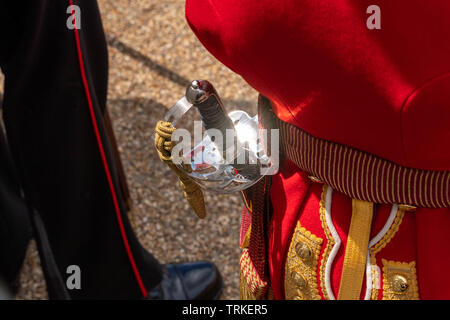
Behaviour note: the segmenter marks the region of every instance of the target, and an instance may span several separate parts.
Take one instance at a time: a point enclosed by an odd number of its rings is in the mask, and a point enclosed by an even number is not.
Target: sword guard
[[[265,155],[259,134],[258,116],[251,117],[244,111],[234,111],[227,114],[220,98],[212,84],[205,80],[195,80],[187,87],[185,96],[176,103],[167,113],[164,117],[164,121],[171,122],[174,128],[177,122],[192,106],[196,107],[202,120],[202,124],[207,131],[202,141],[187,152],[183,150],[183,164],[175,164],[179,170],[183,172],[204,189],[219,193],[232,193],[246,189],[261,179],[268,172],[273,169],[270,158]],[[217,129],[222,135],[223,148],[218,148],[217,141],[208,133],[208,129]],[[233,130],[233,140],[227,141],[227,130]],[[235,157],[232,161],[225,156],[230,150],[236,153],[229,152]]]

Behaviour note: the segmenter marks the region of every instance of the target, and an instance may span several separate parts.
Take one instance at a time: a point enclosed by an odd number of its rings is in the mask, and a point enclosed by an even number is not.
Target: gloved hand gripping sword
[[[205,218],[206,212],[202,188],[217,193],[231,193],[241,191],[254,184],[267,174],[274,174],[278,167],[265,153],[262,141],[259,137],[258,116],[250,117],[245,111],[233,111],[227,115],[220,98],[212,85],[207,80],[195,80],[186,88],[186,95],[175,104],[157,124],[155,130],[155,144],[159,157],[177,174],[186,199],[199,218]],[[176,124],[193,105],[198,111],[206,132],[202,140],[194,148],[174,150],[178,142],[175,134]],[[181,150],[185,152],[177,154]]]

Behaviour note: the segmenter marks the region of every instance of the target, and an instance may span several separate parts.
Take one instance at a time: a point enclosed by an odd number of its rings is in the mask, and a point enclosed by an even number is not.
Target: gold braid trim
[[[403,262],[389,261],[382,258],[383,268],[383,300],[419,300],[419,293],[416,273],[415,262],[408,262],[410,263]]]
[[[249,254],[248,249],[243,249],[240,260],[240,294],[242,300],[256,300],[265,299],[267,295],[268,283],[262,279],[257,272],[250,258]]]
[[[285,266],[284,284],[285,290],[285,298],[288,300],[321,300],[318,290],[317,277],[317,266],[320,255],[323,240],[319,238],[301,226],[300,222],[297,223],[290,245]]]
[[[371,300],[378,300],[378,289],[380,285],[380,279],[379,268],[373,268],[373,267],[369,270],[371,270],[372,286],[371,296]]]
[[[248,248],[250,244],[251,230],[251,224],[248,228],[241,245],[241,249]]]
[[[328,186],[324,183],[321,197],[320,206],[319,213],[320,211],[320,219],[322,223],[322,227],[325,233],[327,239],[327,243],[322,256],[320,268],[320,284],[324,298],[328,301],[330,299],[326,290],[325,281],[325,267],[332,249],[335,243],[327,224],[326,219],[325,210],[326,197]]]
[[[159,157],[161,161],[165,162],[178,177],[180,182],[180,185],[183,191],[185,199],[186,199],[199,218],[203,219],[206,215],[206,211],[203,193],[199,186],[183,172],[172,163],[171,153],[172,149],[175,144],[171,139],[172,135],[176,128],[171,126],[171,122],[158,121],[155,130],[155,145]]]
[[[366,268],[367,250],[369,242],[371,228],[374,208],[374,204],[367,201],[352,199],[352,214],[345,252],[340,284],[338,296],[338,300],[359,300],[360,298],[362,285]]]
[[[399,207],[396,217],[390,228],[380,241],[377,242],[370,250],[370,262],[371,266],[377,266],[376,260],[376,256],[393,238],[399,229],[405,213],[405,210]],[[378,300],[379,284],[379,276],[380,278],[379,272],[374,270],[374,268],[370,268],[372,269],[372,281],[377,281],[378,285],[374,285],[372,289],[371,300]]]
[[[249,286],[243,273],[241,269],[239,276],[240,278],[240,299],[243,300],[257,300],[255,296],[252,293],[249,288]]]

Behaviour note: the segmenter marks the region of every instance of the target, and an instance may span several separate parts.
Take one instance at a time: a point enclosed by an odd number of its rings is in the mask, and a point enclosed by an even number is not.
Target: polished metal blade
[[[170,108],[163,118],[163,121],[166,121],[171,122],[173,127],[175,127],[177,122],[193,105],[192,103],[188,102],[188,101],[185,96],[179,100],[172,108]]]

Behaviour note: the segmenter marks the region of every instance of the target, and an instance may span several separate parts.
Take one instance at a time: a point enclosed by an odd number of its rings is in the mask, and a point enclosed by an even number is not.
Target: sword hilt
[[[174,163],[177,169],[184,173],[203,188],[221,193],[229,193],[243,190],[259,181],[268,170],[262,171],[262,167],[272,167],[270,158],[260,152],[262,148],[261,142],[258,138],[258,116],[251,117],[244,111],[236,110],[227,115],[221,100],[213,86],[207,80],[195,80],[187,87],[185,96],[176,103],[164,116],[164,121],[170,123],[171,127],[175,127],[176,122],[194,106],[196,107],[203,123],[207,136],[203,136],[201,141],[197,140],[198,128],[194,127],[194,139],[196,144],[193,148],[186,150],[182,148],[182,162]],[[223,145],[218,141],[219,132],[222,136]],[[216,129],[217,133],[210,130]],[[189,138],[182,135],[183,139]],[[221,148],[222,153],[218,154]]]
[[[220,131],[225,141],[226,131],[228,129],[234,130],[233,123],[226,113],[221,100],[211,83],[205,80],[194,80],[186,91],[186,99],[198,109],[203,125],[206,130],[212,129],[216,129]]]

